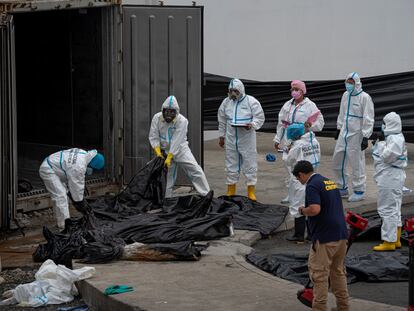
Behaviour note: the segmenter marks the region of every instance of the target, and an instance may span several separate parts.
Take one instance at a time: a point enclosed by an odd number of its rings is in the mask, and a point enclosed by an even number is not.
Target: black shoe
[[[286,240],[298,243],[304,243],[305,236],[306,218],[302,216],[294,219],[294,233],[291,237],[287,237]]]
[[[304,238],[305,237],[301,236],[302,237],[293,235],[291,236],[286,237],[286,240],[289,241],[299,243],[304,243]]]

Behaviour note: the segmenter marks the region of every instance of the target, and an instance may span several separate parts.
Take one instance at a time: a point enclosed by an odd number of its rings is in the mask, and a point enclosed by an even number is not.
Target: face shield
[[[176,117],[177,115],[177,111],[175,109],[167,108],[163,108],[162,113],[164,120],[168,123],[172,122]]]

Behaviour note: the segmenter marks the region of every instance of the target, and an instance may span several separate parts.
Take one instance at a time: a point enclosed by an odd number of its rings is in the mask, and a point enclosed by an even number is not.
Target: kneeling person
[[[320,158],[320,145],[312,131],[305,133],[305,127],[303,123],[297,123],[290,125],[287,129],[287,138],[293,142],[286,158],[286,163],[290,171],[292,172],[295,165],[298,161],[305,160],[310,162],[315,170],[319,166]],[[299,214],[299,208],[305,206],[305,186],[303,185],[290,173],[289,186],[289,196],[290,200],[289,211],[295,220],[294,232],[293,236],[287,238],[288,241],[303,242],[305,233],[306,222],[305,217]]]
[[[188,121],[183,115],[179,113],[179,106],[175,96],[169,96],[162,105],[162,111],[155,114],[152,120],[149,135],[149,141],[155,153],[158,157],[164,158],[163,152],[166,154],[165,165],[168,169],[166,192],[166,197],[171,197],[174,184],[175,184],[178,166],[182,168],[192,183],[197,192],[204,196],[210,191],[209,185],[202,169],[198,164],[191,151],[188,145],[187,137],[188,125]]]

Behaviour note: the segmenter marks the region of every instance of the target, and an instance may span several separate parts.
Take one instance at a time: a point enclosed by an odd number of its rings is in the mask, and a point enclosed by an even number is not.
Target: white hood
[[[355,82],[355,88],[352,95],[360,93],[362,90],[362,84],[359,76],[358,73],[354,72],[347,74],[346,80],[351,79],[353,79]]]
[[[402,132],[402,124],[400,116],[396,113],[394,112],[390,112],[383,118],[385,125],[384,133],[386,136],[392,134],[398,134]]]
[[[162,105],[161,112],[164,108],[175,109],[177,112],[177,116],[179,113],[179,107],[177,99],[173,95],[169,95],[171,96],[168,96]]]
[[[243,83],[238,79],[232,79],[229,84],[228,89],[235,89],[239,91],[242,97],[245,93],[245,89]]]

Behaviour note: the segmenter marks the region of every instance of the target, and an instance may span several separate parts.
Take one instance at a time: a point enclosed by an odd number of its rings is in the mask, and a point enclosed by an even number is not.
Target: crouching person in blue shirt
[[[328,289],[330,284],[332,291],[336,298],[337,305],[337,309],[342,311],[349,310],[347,283],[344,261],[346,254],[348,233],[340,194],[335,183],[319,174],[314,173],[313,167],[311,163],[307,161],[298,161],[293,170],[292,173],[302,184],[306,185],[305,203],[305,207],[301,207],[299,211],[302,215],[307,216],[307,223],[308,229],[312,242],[308,260],[308,266],[310,278],[314,285],[313,290],[314,297],[312,307],[313,310],[327,310]]]

